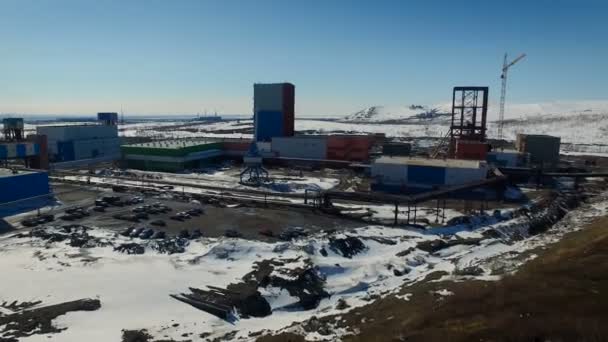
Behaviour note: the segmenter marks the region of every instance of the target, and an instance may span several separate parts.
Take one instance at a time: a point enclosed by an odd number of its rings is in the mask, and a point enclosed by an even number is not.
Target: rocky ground
[[[580,328],[592,332],[595,319],[606,313],[595,304],[601,302],[605,286],[601,269],[587,268],[586,262],[605,266],[604,235],[586,237],[558,250],[559,259],[550,259],[555,248],[569,241],[561,239],[574,231],[589,234],[608,212],[608,183],[601,181],[582,183],[580,188],[550,191],[543,197],[518,209],[479,213],[452,219],[448,226],[423,229],[368,226],[347,231],[326,230],[312,233],[302,229],[285,230],[278,241],[254,241],[231,236],[217,238],[168,236],[156,239],[117,233],[103,228],[73,224],[59,226],[50,224],[0,237],[0,253],[3,269],[12,276],[3,280],[0,301],[7,301],[0,314],[0,336],[8,341],[33,334],[43,338],[65,341],[222,341],[351,340],[366,341],[447,339],[456,331],[463,336],[453,338],[458,341],[494,338],[501,327],[512,325],[519,319],[546,317],[558,320],[559,296],[582,306],[566,318],[573,322],[581,315]],[[42,310],[46,306],[69,302],[76,298],[97,298],[103,305],[100,310],[84,314],[65,314],[61,311],[45,320],[25,320],[26,324],[6,323],[6,318],[23,311]],[[541,341],[558,336],[568,330],[534,330],[530,322],[530,333]],[[563,320],[553,324],[567,327]]]
[[[591,221],[579,231],[568,234],[564,239],[552,245],[530,251],[530,255],[537,253],[537,257],[523,266],[516,272],[496,281],[437,281],[438,274],[431,275],[423,282],[402,288],[400,294],[389,296],[344,314],[309,320],[279,335],[260,337],[258,342],[287,341],[305,341],[304,336],[312,328],[329,333],[342,329],[351,332],[342,337],[343,341],[604,341],[608,339],[608,327],[605,323],[608,316],[608,233],[608,217],[604,216]]]

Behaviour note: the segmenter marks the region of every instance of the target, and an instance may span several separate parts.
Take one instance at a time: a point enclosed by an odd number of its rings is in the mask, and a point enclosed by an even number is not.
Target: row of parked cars
[[[35,226],[45,224],[54,221],[55,217],[51,214],[43,214],[38,216],[27,218],[21,221],[21,224],[26,227],[33,227]]]
[[[166,237],[166,233],[163,231],[156,231],[151,228],[141,227],[135,228],[137,227],[129,227],[120,233],[120,235],[127,237],[146,239],[163,239]]]
[[[204,212],[201,208],[194,208],[185,211],[179,212],[174,215],[171,216],[170,219],[180,221],[184,221],[193,217],[194,216],[199,216],[205,213]]]
[[[163,239],[167,238],[167,234],[163,231],[157,230],[156,232],[153,228],[141,227],[129,227],[120,233],[120,235],[127,237],[145,239]],[[177,237],[181,239],[196,239],[202,237],[201,230],[197,229],[190,231],[186,229],[182,229],[178,234]]]
[[[144,199],[140,196],[136,196],[126,199],[124,199],[118,196],[104,196],[95,200],[95,208],[94,206],[93,211],[104,212],[106,208],[113,206],[116,207],[122,207],[126,205],[132,205],[136,204],[143,203]]]

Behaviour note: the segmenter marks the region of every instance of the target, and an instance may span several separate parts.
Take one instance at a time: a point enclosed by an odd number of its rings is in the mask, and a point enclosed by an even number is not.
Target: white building
[[[371,166],[371,172],[376,184],[388,187],[404,187],[429,188],[462,184],[486,179],[489,170],[488,165],[485,161],[462,160],[456,159],[434,159],[399,157],[384,157],[377,158]]]
[[[117,126],[111,125],[104,125],[93,124],[89,125],[37,126],[37,135],[47,135],[49,159],[52,162],[60,162],[104,157],[107,158],[120,157],[120,145],[121,141],[118,135],[118,130]]]

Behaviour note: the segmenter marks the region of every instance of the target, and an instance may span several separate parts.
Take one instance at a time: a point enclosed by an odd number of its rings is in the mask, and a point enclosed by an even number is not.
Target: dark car
[[[141,227],[134,229],[129,236],[132,237],[137,237],[143,232],[145,228]]]
[[[154,232],[155,231],[151,228],[146,228],[148,229],[144,229],[142,233],[139,236],[139,238],[143,239],[147,239],[153,236]]]
[[[224,232],[224,236],[232,238],[238,238],[242,236],[242,234],[236,230],[232,229],[228,229]]]
[[[127,237],[130,236],[133,231],[134,231],[135,227],[132,226],[127,228],[121,232],[120,231],[120,235]]]
[[[164,239],[166,237],[166,233],[163,231],[156,231],[152,237],[150,238],[153,239]]]
[[[166,224],[163,220],[155,220],[150,222],[151,225],[163,227],[167,225]]]

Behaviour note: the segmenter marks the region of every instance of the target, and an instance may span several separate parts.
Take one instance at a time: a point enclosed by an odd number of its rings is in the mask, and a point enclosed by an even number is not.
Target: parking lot
[[[65,184],[53,184],[62,206],[50,212],[56,218],[49,224],[77,224],[104,228],[122,232],[129,227],[142,228],[152,228],[153,232],[162,231],[168,236],[177,236],[185,230],[191,234],[199,230],[202,236],[215,237],[226,235],[236,235],[251,239],[275,240],[285,230],[301,228],[311,232],[327,229],[346,229],[360,227],[361,223],[322,214],[305,209],[262,208],[237,205],[221,205],[201,204],[196,201],[187,201],[160,196],[145,196],[140,193],[116,193],[109,190]]]

